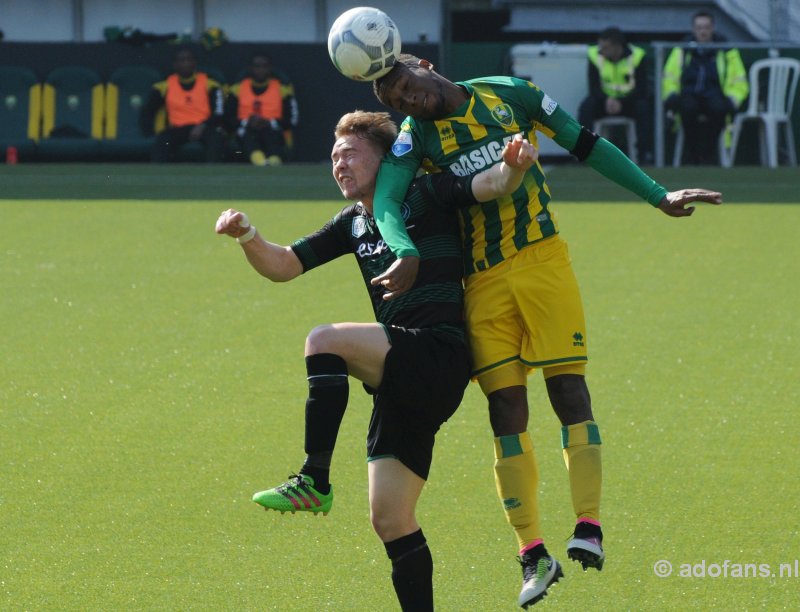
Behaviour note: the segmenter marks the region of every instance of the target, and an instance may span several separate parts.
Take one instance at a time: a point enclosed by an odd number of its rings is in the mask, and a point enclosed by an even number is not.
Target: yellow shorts
[[[527,375],[535,368],[557,368],[559,373],[582,373],[587,359],[587,346],[584,313],[578,285],[572,267],[566,243],[557,235],[524,248],[512,257],[484,271],[467,276],[465,283],[466,320],[473,361],[473,377],[478,379],[484,394],[506,387],[526,384]]]

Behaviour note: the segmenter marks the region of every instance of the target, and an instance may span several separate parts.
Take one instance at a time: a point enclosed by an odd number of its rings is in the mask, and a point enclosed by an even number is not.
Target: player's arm
[[[722,201],[722,196],[719,192],[702,189],[686,189],[670,192],[645,173],[611,142],[598,136],[586,128],[579,125],[575,119],[565,112],[566,119],[553,137],[555,142],[566,149],[580,161],[584,161],[591,167],[605,177],[637,195],[669,216],[679,217],[692,215],[694,207],[685,208],[686,204],[701,201],[719,205]]]
[[[155,83],[150,92],[146,102],[142,107],[140,113],[140,127],[143,135],[148,136],[154,135],[155,127],[155,119],[158,112],[161,109],[165,102],[166,82]]]
[[[538,158],[538,150],[521,134],[516,134],[513,139],[506,144],[502,153],[502,161],[477,174],[472,181],[471,186],[472,194],[478,202],[487,202],[503,196],[509,195],[519,188],[528,169],[534,165]]]
[[[224,122],[228,131],[235,132],[241,128],[240,136],[243,136],[244,128],[246,126],[247,120],[240,121],[238,118],[239,97],[239,85],[237,84],[232,87],[225,100],[224,105]]]
[[[292,280],[303,273],[303,265],[291,247],[285,247],[264,240],[250,223],[245,214],[234,209],[229,209],[222,212],[216,223],[215,231],[219,234],[225,234],[237,239],[250,264],[258,273],[272,281],[281,282]]]
[[[371,285],[381,285],[387,290],[383,297],[388,301],[409,290],[415,282],[419,264],[419,252],[408,234],[401,212],[402,202],[416,171],[409,166],[400,166],[384,160],[381,164],[377,177],[375,194],[373,201],[373,214],[383,239],[397,258],[385,272],[371,280]]]
[[[226,96],[222,85],[218,83],[214,80],[209,78],[208,83],[208,88],[209,106],[211,110],[211,114],[207,122],[212,127],[224,127],[225,117],[225,100]]]
[[[401,214],[401,207],[408,189],[414,177],[414,170],[384,160],[381,164],[377,175],[375,192],[373,202],[373,214],[381,234],[383,238],[394,254],[399,258],[410,256],[420,256],[406,229],[404,220]]]

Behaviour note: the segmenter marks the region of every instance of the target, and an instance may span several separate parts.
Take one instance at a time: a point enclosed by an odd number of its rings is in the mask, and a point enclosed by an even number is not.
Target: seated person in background
[[[291,130],[298,124],[298,109],[292,84],[274,75],[269,57],[262,53],[257,53],[252,57],[249,68],[249,76],[231,88],[226,104],[226,122],[231,130],[236,132],[245,156],[256,166],[279,165],[286,159],[290,146]]]
[[[616,27],[609,27],[598,34],[598,44],[588,47],[588,78],[589,94],[580,105],[578,117],[580,123],[590,128],[596,120],[606,117],[623,116],[635,119],[639,162],[645,164],[652,163],[653,158],[652,145],[652,107],[649,90],[649,82],[645,52],[642,48],[628,44],[622,31]]]
[[[690,48],[673,48],[665,64],[662,82],[662,94],[666,110],[679,114],[685,140],[684,159],[687,164],[718,164],[718,139],[730,116],[736,113],[748,96],[749,90],[747,75],[739,52],[736,48],[724,49],[704,49],[703,44],[725,42],[725,38],[715,33],[713,15],[701,10],[692,17],[692,33],[684,39],[697,45]]]
[[[174,62],[174,72],[166,80],[155,83],[148,100],[142,109],[141,125],[144,135],[153,135],[157,113],[165,107],[167,127],[157,135],[151,155],[153,162],[175,161],[179,149],[189,142],[201,142],[205,148],[207,162],[218,162],[222,160],[225,135],[224,130],[224,95],[221,85],[204,73],[196,71],[197,64],[194,52],[188,48],[183,48],[177,52]]]

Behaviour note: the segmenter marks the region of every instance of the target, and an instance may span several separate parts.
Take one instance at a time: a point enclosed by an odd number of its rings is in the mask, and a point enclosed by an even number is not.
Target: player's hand
[[[690,216],[694,211],[694,206],[684,207],[688,204],[695,202],[704,202],[718,205],[722,203],[722,193],[698,188],[684,189],[667,193],[657,207],[667,215],[674,217],[679,217]]]
[[[538,158],[538,150],[521,134],[515,134],[511,141],[507,142],[502,152],[503,162],[510,167],[515,169],[526,170],[535,164]]]
[[[216,223],[215,229],[216,233],[228,235],[232,237],[237,238],[245,234],[248,230],[250,226],[250,222],[245,213],[232,209],[228,209],[221,213]]]
[[[398,259],[382,274],[370,280],[372,285],[381,285],[387,292],[382,296],[385,301],[391,300],[409,290],[413,285],[416,279],[419,265],[419,257],[413,256],[407,256]]]

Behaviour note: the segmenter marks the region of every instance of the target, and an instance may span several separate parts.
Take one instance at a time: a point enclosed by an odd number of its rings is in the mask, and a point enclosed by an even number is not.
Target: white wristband
[[[248,242],[253,239],[256,233],[256,229],[254,225],[250,225],[248,231],[244,234],[236,239],[239,244],[244,244]]]

